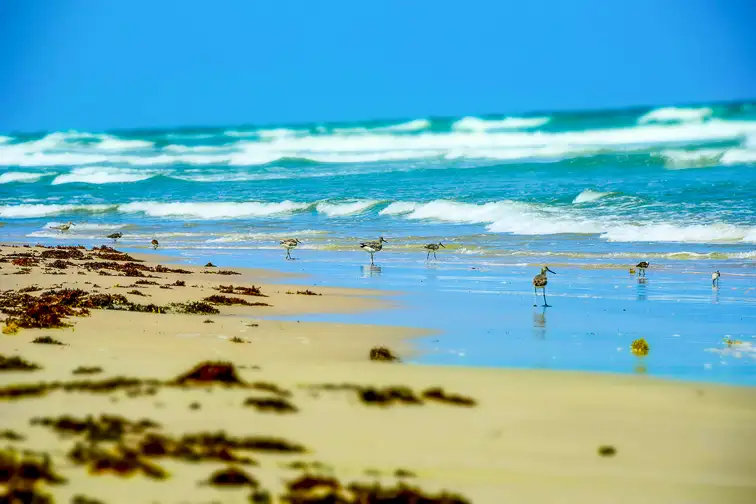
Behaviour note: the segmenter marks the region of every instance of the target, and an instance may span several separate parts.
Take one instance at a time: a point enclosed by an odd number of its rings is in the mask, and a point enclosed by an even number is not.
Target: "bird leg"
[[[286,259],[291,259],[290,250],[291,249],[287,249]]]
[[[371,265],[374,265],[374,253],[372,252],[370,253],[371,261]]]
[[[551,306],[547,304],[546,297],[546,289],[544,285],[543,290],[543,295],[544,303],[543,307],[549,307]]]
[[[434,260],[437,260],[436,252],[434,250],[433,252]]]
[[[427,255],[426,260],[428,261],[430,257],[431,252],[429,249]]]

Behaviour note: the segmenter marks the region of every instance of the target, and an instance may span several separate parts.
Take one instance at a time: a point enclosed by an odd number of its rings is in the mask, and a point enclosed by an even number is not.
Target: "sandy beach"
[[[172,264],[168,258],[90,249],[3,246],[0,268],[4,333],[0,338],[0,408],[5,486],[19,495],[49,495],[57,502],[139,503],[278,502],[393,502],[416,502],[751,503],[756,499],[756,388],[669,381],[644,376],[435,366],[370,360],[371,348],[388,347],[404,361],[419,352],[412,339],[432,334],[426,329],[346,323],[358,314],[393,309],[402,296],[387,297],[385,291],[306,285],[308,278],[269,270],[253,270],[223,265],[202,267]],[[70,313],[59,320],[62,327],[26,328],[55,305],[66,304]],[[313,316],[328,316],[329,322],[310,321]],[[46,309],[33,303],[44,295]],[[54,342],[32,343],[47,336]]]

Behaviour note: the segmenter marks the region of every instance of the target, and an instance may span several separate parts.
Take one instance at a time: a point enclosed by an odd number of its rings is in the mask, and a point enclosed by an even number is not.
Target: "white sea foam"
[[[121,139],[110,136],[103,136],[101,141],[99,143],[95,144],[98,149],[118,151],[140,149],[150,148],[154,145],[152,141],[138,140],[133,140]]]
[[[84,205],[68,204],[64,205],[56,204],[23,204],[21,205],[6,205],[0,206],[0,217],[9,218],[30,218],[50,216],[80,211],[93,213],[100,212],[104,212],[117,207],[114,205]]]
[[[739,242],[756,243],[756,226],[738,226],[720,223],[691,225],[667,223],[657,223],[659,224],[636,225],[624,225],[607,228],[600,237],[611,242],[674,242],[697,243],[734,243]]]
[[[502,119],[483,119],[475,117],[465,117],[453,123],[452,129],[456,131],[484,132],[488,131],[501,130],[528,129],[537,128],[550,122],[551,117],[538,117],[524,118],[510,117]]]
[[[429,128],[431,124],[429,120],[425,119],[418,119],[398,124],[380,127],[372,128],[371,131],[378,132],[411,132],[424,130]]]
[[[35,182],[47,174],[43,173],[14,172],[13,172],[8,172],[0,174],[0,184],[3,184],[15,182]]]
[[[596,201],[609,195],[613,193],[607,192],[603,192],[586,189],[573,199],[573,204],[577,204],[591,202]]]
[[[665,107],[650,111],[642,116],[638,120],[638,124],[681,122],[700,122],[711,116],[713,112],[711,108],[704,107],[702,108],[687,108]]]
[[[337,203],[321,202],[316,205],[316,210],[320,213],[327,215],[329,217],[340,217],[360,214],[379,203],[377,200],[363,200],[344,203]]]
[[[416,208],[418,204],[413,202],[393,202],[385,208],[378,213],[381,215],[399,215],[406,214],[412,212]]]
[[[756,136],[756,121],[730,121],[713,119],[706,122],[674,124],[646,124],[628,128],[615,128],[560,132],[498,131],[493,130],[438,132],[425,131],[414,135],[394,135],[377,132],[348,136],[322,134],[310,135],[281,136],[263,141],[243,140],[217,151],[189,150],[181,153],[179,149],[146,150],[139,155],[128,155],[116,150],[107,155],[95,147],[77,144],[62,151],[59,146],[68,139],[49,135],[41,140],[16,144],[0,144],[0,166],[47,166],[101,164],[106,163],[143,166],[182,164],[252,166],[271,163],[285,158],[306,159],[322,163],[361,163],[439,158],[454,159],[462,158],[510,161],[534,159],[554,160],[614,151],[625,152],[655,148],[672,148],[678,145],[727,141],[739,141]],[[733,150],[725,159],[734,162],[744,157],[750,159],[750,151]]]
[[[265,217],[286,214],[307,209],[311,205],[306,203],[299,203],[287,201],[269,203],[263,202],[245,202],[241,203],[229,202],[204,202],[190,203],[174,202],[170,203],[152,202],[136,202],[119,205],[119,211],[127,213],[142,213],[154,217],[180,217],[194,219],[229,219],[247,217]]]
[[[156,175],[156,173],[111,167],[99,166],[87,166],[89,167],[75,168],[69,173],[59,175],[52,181],[51,185],[57,185],[71,183],[101,184],[116,183],[124,183],[140,181],[148,179]]]

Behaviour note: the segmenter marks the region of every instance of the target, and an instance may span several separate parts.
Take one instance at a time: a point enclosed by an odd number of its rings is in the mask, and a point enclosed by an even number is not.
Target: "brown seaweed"
[[[253,296],[264,297],[268,296],[262,293],[259,287],[252,285],[251,287],[241,286],[236,286],[229,284],[231,285],[220,285],[214,288],[223,294],[235,294]]]
[[[260,302],[256,302],[252,303],[241,298],[235,297],[230,297],[216,294],[205,298],[204,297],[203,301],[214,304],[218,305],[229,306],[233,305],[254,306],[270,306],[269,304]]]
[[[391,362],[400,361],[400,358],[393,353],[390,349],[384,346],[379,346],[371,348],[369,355],[370,360],[377,361]]]
[[[0,371],[34,371],[42,368],[38,365],[28,361],[18,356],[7,357],[3,355],[0,355]]]
[[[49,336],[43,336],[35,338],[32,342],[32,343],[39,344],[45,344],[58,345],[62,346],[66,344]]]
[[[469,397],[453,394],[447,394],[441,387],[434,387],[425,390],[422,394],[422,397],[427,400],[431,400],[454,405],[471,407],[476,405],[476,401]]]
[[[250,397],[245,400],[244,405],[253,407],[257,410],[263,412],[271,412],[283,414],[284,413],[294,413],[299,412],[297,408],[285,399],[277,397],[273,398],[266,398]]]

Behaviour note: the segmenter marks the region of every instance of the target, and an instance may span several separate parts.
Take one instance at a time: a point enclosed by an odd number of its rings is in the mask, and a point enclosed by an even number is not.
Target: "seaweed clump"
[[[214,304],[219,305],[229,306],[233,305],[254,306],[271,306],[267,303],[258,302],[252,303],[241,298],[235,297],[230,297],[216,294],[205,298],[204,297],[203,301]]]
[[[178,313],[195,314],[217,314],[221,312],[219,310],[208,303],[199,301],[201,302],[177,303],[173,305]]]
[[[198,364],[193,368],[175,378],[170,384],[179,386],[218,383],[230,386],[244,386],[245,384],[238,375],[233,364],[229,362],[217,361],[209,361]]]
[[[55,485],[65,484],[66,480],[55,472],[48,454],[35,452],[25,452],[20,456],[14,449],[0,450],[0,484],[5,485],[5,492],[0,493],[0,502],[12,504],[32,503],[37,504],[50,504],[54,502],[51,497],[40,492],[36,487],[40,483]]]
[[[384,346],[378,346],[371,349],[369,355],[370,360],[377,361],[390,361],[388,362],[400,361],[400,358],[393,353],[390,349]]]
[[[28,361],[18,356],[7,357],[3,355],[0,355],[0,371],[34,371],[42,368],[38,365]]]
[[[291,291],[287,291],[287,294],[305,295],[308,296],[322,296],[322,294],[318,293],[315,292],[309,289],[305,289],[304,291],[297,290],[296,292]]]
[[[229,467],[227,468],[218,470],[211,474],[207,482],[208,485],[217,486],[230,486],[235,487],[248,486],[254,488],[259,488],[259,482],[251,475],[241,469],[234,467]]]
[[[271,398],[266,398],[250,397],[245,400],[244,405],[247,406],[253,407],[257,410],[263,412],[272,412],[281,414],[288,413],[295,413],[299,411],[295,406],[285,399],[279,397]]]
[[[214,288],[223,294],[238,294],[243,295],[263,297],[267,297],[267,295],[263,294],[260,288],[256,286],[252,285],[251,287],[241,286],[235,286],[230,284],[228,285],[221,285]]]
[[[638,356],[644,356],[648,355],[650,348],[648,344],[645,339],[642,338],[635,340],[631,343],[631,352]]]
[[[476,401],[470,397],[454,394],[447,394],[441,387],[434,387],[425,390],[422,395],[424,399],[460,406],[464,406],[471,407],[476,405]]]
[[[72,374],[79,375],[84,375],[97,374],[103,372],[103,368],[96,366],[92,367],[80,366],[72,371]]]
[[[45,344],[58,345],[62,346],[65,345],[64,343],[51,337],[52,336],[46,335],[48,336],[43,336],[35,338],[32,342],[32,343],[39,344]]]

